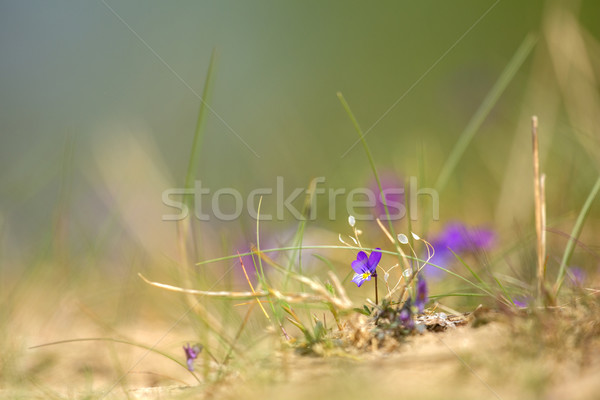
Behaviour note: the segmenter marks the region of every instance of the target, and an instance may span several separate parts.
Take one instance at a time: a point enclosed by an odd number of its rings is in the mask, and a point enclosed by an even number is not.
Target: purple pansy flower
[[[415,305],[419,313],[423,313],[425,305],[428,300],[428,290],[427,285],[425,280],[422,276],[418,279],[416,291]]]
[[[185,352],[188,369],[190,371],[194,371],[193,361],[194,363],[194,361],[198,356],[202,350],[202,345],[196,344],[194,346],[190,346],[188,342],[187,346],[184,346],[183,348]]]
[[[371,277],[377,277],[376,268],[382,256],[380,248],[376,248],[369,256],[363,251],[359,252],[356,260],[352,262],[352,267],[355,272],[352,282],[356,283],[359,288],[362,285],[364,281],[367,281],[371,279]]]
[[[493,247],[495,240],[495,233],[491,230],[483,228],[470,228],[459,222],[454,222],[445,226],[444,230],[434,238],[431,242],[436,252],[429,262],[436,265],[446,268],[455,261],[455,257],[452,253],[452,251],[457,254],[473,252],[480,250],[488,250]],[[426,266],[425,270],[425,274],[431,278],[440,277],[443,271],[431,266]]]

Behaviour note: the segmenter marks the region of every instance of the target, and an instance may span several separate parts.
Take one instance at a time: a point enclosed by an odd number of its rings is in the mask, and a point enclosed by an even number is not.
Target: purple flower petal
[[[358,274],[362,274],[367,273],[369,272],[368,265],[367,266],[366,262],[363,262],[356,260],[352,262],[352,267],[354,271]]]
[[[360,251],[357,256],[356,260],[352,262],[352,267],[355,272],[359,274],[360,274],[364,273],[368,271],[368,257],[364,251]]]
[[[370,274],[357,274],[359,273],[355,274],[353,278],[352,277],[352,282],[356,283],[359,288],[365,281],[372,279]]]
[[[381,249],[377,248],[370,254],[368,262],[369,272],[374,273],[376,269],[376,268],[380,261],[382,256]]]

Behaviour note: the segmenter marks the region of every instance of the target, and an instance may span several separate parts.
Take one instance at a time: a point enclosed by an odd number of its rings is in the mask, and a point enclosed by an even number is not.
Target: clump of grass
[[[193,289],[151,281],[140,275],[147,283],[160,288],[190,295],[239,301],[251,300],[252,307],[248,311],[234,341],[229,345],[222,366],[229,361],[234,345],[245,326],[255,304],[259,306],[265,318],[274,331],[279,331],[285,341],[305,353],[321,352],[325,348],[348,345],[338,340],[355,337],[349,341],[355,346],[362,341],[369,346],[389,340],[398,341],[411,334],[423,331],[426,325],[416,321],[416,315],[423,313],[427,295],[426,284],[421,272],[433,256],[435,249],[429,243],[413,233],[409,236],[395,232],[374,160],[359,124],[343,95],[338,92],[338,98],[349,117],[361,141],[379,189],[388,222],[387,228],[378,220],[380,227],[396,251],[367,248],[362,246],[354,219],[349,220],[355,235],[349,237],[355,245],[350,245],[342,240],[347,250],[358,251],[357,259],[352,264],[355,274],[352,280],[360,287],[364,282],[373,280],[375,302],[356,308],[348,297],[339,279],[333,272],[329,272],[329,281],[324,283],[303,274],[301,263],[302,250],[309,248],[302,245],[305,222],[300,223],[293,245],[287,248],[263,249],[260,243],[259,216],[256,226],[256,245],[252,252],[236,256],[252,255],[258,283],[256,289],[248,278],[245,265],[241,263],[250,291],[216,291]],[[468,130],[469,139],[533,47],[533,39],[528,38],[517,53],[500,81],[499,86],[494,88],[485,109],[481,112],[474,127]],[[462,280],[486,295],[493,295],[491,289],[477,273],[463,262],[475,280],[474,282],[442,267],[430,264]],[[270,251],[292,250],[293,254],[287,266],[281,265],[267,255]],[[324,308],[331,313],[331,318],[337,326],[337,330],[326,327],[325,316],[321,321],[312,310]],[[382,253],[397,257],[398,263],[387,268],[378,266]],[[302,339],[297,340],[290,336],[284,325],[285,320],[301,331]],[[422,242],[425,246],[428,259],[420,260],[413,247],[414,242]],[[378,282],[382,276],[387,292],[380,305]],[[277,280],[265,273],[265,265],[280,274]],[[308,318],[303,318],[292,308],[292,304],[307,311]],[[463,152],[457,151],[451,168],[444,169],[446,175]],[[505,299],[510,302],[510,296],[498,280],[499,286],[505,294]],[[190,166],[197,163],[196,152],[192,152]],[[407,255],[401,245],[408,245],[413,255]],[[236,257],[232,256],[207,261],[202,263],[221,261]],[[289,282],[295,282],[297,290],[288,290]],[[398,281],[392,283],[389,276],[395,273]],[[314,248],[337,248],[334,246],[313,246]],[[347,318],[354,311],[362,315]],[[191,166],[186,181],[191,182]],[[204,336],[202,345],[209,347]],[[311,200],[308,196],[306,203],[310,204]],[[297,256],[298,264],[293,268]],[[201,129],[196,132],[197,138]]]

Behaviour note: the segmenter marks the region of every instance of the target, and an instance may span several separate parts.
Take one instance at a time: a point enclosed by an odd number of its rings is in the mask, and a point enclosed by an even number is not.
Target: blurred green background
[[[134,274],[156,265],[155,274],[181,263],[175,223],[160,220],[162,215],[173,211],[162,203],[163,190],[183,186],[203,87],[213,48],[217,55],[216,72],[196,177],[213,191],[225,187],[237,188],[244,196],[257,187],[275,188],[277,176],[285,177],[286,195],[319,175],[326,178],[325,188],[353,188],[367,186],[373,175],[356,134],[335,93],[342,92],[356,114],[380,170],[403,179],[416,175],[420,187],[433,187],[457,140],[523,41],[531,34],[537,43],[473,138],[440,196],[440,221],[430,221],[427,211],[416,222],[426,238],[454,219],[496,229],[503,249],[522,243],[533,249],[533,202],[530,117],[539,115],[542,168],[545,173],[549,224],[549,266],[556,269],[568,234],[600,168],[600,25],[599,1],[393,1],[374,4],[361,1],[327,2],[216,2],[108,1],[0,1],[0,287],[5,305],[3,323],[10,323],[24,300],[39,306],[42,312],[54,309],[61,295],[85,283],[92,289],[81,298],[100,313],[99,319],[140,316],[129,301],[146,288]],[[199,223],[193,241],[203,259],[244,251],[256,241],[254,221],[245,214],[237,221]],[[325,197],[319,201],[320,212],[307,239],[312,244],[337,244],[338,232],[347,232],[346,214],[339,210],[335,221],[328,220]],[[596,271],[600,210],[593,206],[581,239],[587,251],[576,251],[574,261]],[[292,237],[297,223],[288,213],[284,221],[264,222],[265,244],[278,245]],[[372,235],[364,245],[378,245],[382,236],[373,222],[360,227]],[[56,280],[60,281],[53,298],[45,291],[29,290]],[[349,266],[350,254],[334,259],[335,266]],[[275,212],[274,198],[264,199],[265,213]],[[159,301],[156,307],[167,311],[174,303]],[[122,283],[101,286],[99,279]],[[396,230],[408,230],[404,219]],[[507,257],[507,265],[520,261]]]
[[[482,124],[440,196],[440,221],[428,225],[433,232],[455,218],[474,224],[490,224],[510,238],[516,226],[531,224],[532,201],[529,123],[532,114],[540,116],[543,171],[547,172],[548,217],[571,224],[598,172],[598,45],[600,5],[596,2],[508,1],[382,2],[375,6],[362,2],[181,2],[176,5],[163,2],[1,2],[0,33],[0,141],[0,217],[2,233],[2,274],[29,265],[50,247],[64,256],[93,257],[121,251],[129,242],[169,255],[163,239],[174,234],[174,223],[159,221],[162,215],[173,211],[161,203],[162,190],[183,185],[205,76],[213,48],[217,53],[216,77],[196,176],[208,188],[234,187],[244,195],[256,187],[275,187],[276,176],[284,177],[287,194],[320,175],[326,178],[325,187],[350,189],[367,185],[372,176],[365,156],[349,120],[335,95],[343,92],[365,131],[379,169],[403,178],[418,176],[420,187],[432,187],[458,138],[523,40],[531,33],[538,43]],[[233,230],[242,242],[253,242],[254,221],[244,214],[238,221],[203,224],[207,242]],[[330,222],[323,211],[313,225],[340,231],[347,218],[342,211]],[[297,222],[287,213],[284,223],[264,223],[265,230],[294,228]],[[274,212],[273,198],[264,200],[264,212]]]
[[[175,5],[164,2],[1,2],[0,57],[0,177],[3,253],[15,268],[45,244],[61,219],[69,253],[97,244],[101,231],[109,242],[118,232],[134,208],[141,219],[156,220],[169,211],[158,196],[164,189],[183,185],[200,99],[212,49],[216,48],[218,60],[213,94],[208,115],[197,178],[213,190],[230,186],[245,194],[257,187],[275,187],[275,177],[284,176],[286,188],[305,187],[314,176],[325,176],[327,187],[349,189],[366,185],[371,175],[360,144],[346,153],[357,137],[335,94],[343,92],[365,130],[376,124],[367,137],[379,168],[405,177],[418,176],[420,187],[432,187],[456,140],[526,35],[533,33],[539,42],[479,130],[440,198],[442,222],[452,219],[505,226],[529,221],[531,206],[529,134],[529,117],[540,115],[542,155],[547,162],[549,214],[558,217],[579,207],[597,172],[598,121],[585,110],[575,117],[563,103],[586,95],[598,97],[597,65],[600,4],[592,2],[505,1],[409,2],[381,2],[375,6],[362,2],[180,2]],[[561,70],[564,49],[575,49],[578,58]],[[242,224],[244,233],[252,231],[253,220],[241,220],[226,226]],[[337,226],[324,217],[315,222],[326,227]],[[591,150],[586,153],[578,137],[587,138]],[[152,228],[170,230],[173,224],[157,223]],[[578,74],[586,74],[573,87],[569,79]],[[569,88],[585,92],[570,97]],[[265,200],[265,213],[274,206]],[[568,17],[579,25],[570,27]]]

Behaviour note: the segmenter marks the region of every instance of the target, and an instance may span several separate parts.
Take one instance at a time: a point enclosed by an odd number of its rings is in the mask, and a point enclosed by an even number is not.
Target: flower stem
[[[377,273],[375,273],[373,274],[375,286],[375,302],[377,306],[378,304],[378,284]]]

